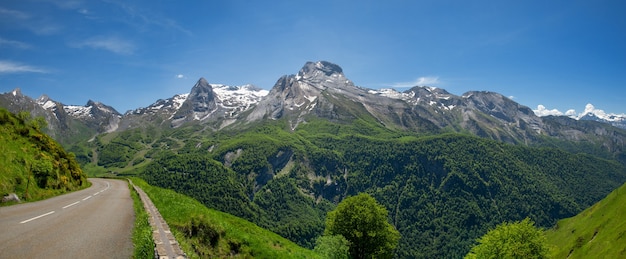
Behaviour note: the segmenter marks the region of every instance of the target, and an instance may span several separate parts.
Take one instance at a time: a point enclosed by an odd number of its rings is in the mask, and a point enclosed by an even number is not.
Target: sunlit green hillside
[[[250,222],[232,215],[207,208],[199,202],[187,196],[169,190],[151,186],[140,179],[133,177],[133,182],[142,188],[150,197],[172,230],[183,249],[191,258],[223,258],[227,257],[244,258],[316,258],[320,257],[312,251],[301,247],[290,241],[270,231],[264,229]]]
[[[547,231],[548,242],[553,246],[553,258],[626,258],[626,183],[611,193],[605,198],[576,216],[559,221],[555,228]]]
[[[10,193],[15,193],[21,200],[37,200],[85,187],[89,184],[86,180],[86,176],[81,170],[72,153],[68,153],[54,140],[40,131],[44,123],[41,119],[32,119],[28,113],[12,114],[4,109],[0,109],[0,194],[4,196]]]

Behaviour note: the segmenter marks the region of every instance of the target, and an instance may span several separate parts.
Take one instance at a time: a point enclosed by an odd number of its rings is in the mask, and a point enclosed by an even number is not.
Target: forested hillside
[[[4,195],[15,193],[22,200],[38,200],[69,191],[85,187],[89,184],[84,174],[78,164],[73,153],[66,152],[61,145],[46,134],[42,133],[41,128],[45,126],[45,121],[40,118],[31,118],[27,112],[23,112],[16,115],[11,113],[0,107],[0,194]]]
[[[397,253],[397,257],[459,257],[467,253],[473,242],[490,228],[501,222],[530,218],[542,227],[550,227],[559,219],[572,216],[599,200],[626,180],[626,170],[623,164],[581,153],[575,154],[557,149],[513,145],[457,133],[427,136],[387,130],[358,119],[348,125],[315,120],[291,132],[281,121],[269,122],[243,130],[210,134],[199,130],[182,144],[172,140],[180,133],[169,132],[143,144],[163,147],[174,143],[180,147],[152,152],[142,175],[149,183],[190,195],[210,207],[243,217],[307,247],[312,247],[316,238],[323,233],[325,214],[345,197],[364,192],[369,193],[390,211],[389,219],[402,235]]]

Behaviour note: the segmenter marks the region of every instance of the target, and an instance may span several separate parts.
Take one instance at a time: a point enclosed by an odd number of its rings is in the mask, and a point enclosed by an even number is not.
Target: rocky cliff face
[[[205,120],[214,113],[216,112],[217,108],[216,97],[212,87],[204,78],[201,78],[194,86],[184,102],[172,117],[172,125],[175,127],[179,126],[186,122],[197,120]]]

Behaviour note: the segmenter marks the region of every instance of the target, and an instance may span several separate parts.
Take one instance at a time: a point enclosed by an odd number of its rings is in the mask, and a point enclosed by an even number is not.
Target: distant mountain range
[[[191,123],[205,124],[215,130],[246,125],[255,121],[284,119],[288,121],[292,130],[313,118],[323,118],[334,122],[349,121],[359,118],[368,118],[388,128],[425,132],[466,131],[476,135],[512,143],[532,143],[542,136],[550,136],[570,140],[596,139],[597,132],[610,132],[615,130],[600,123],[581,127],[575,121],[593,121],[606,123],[622,129],[626,128],[626,118],[622,115],[607,114],[591,109],[579,117],[553,116],[539,117],[530,109],[498,93],[481,91],[472,91],[459,96],[450,93],[443,89],[424,86],[416,86],[404,92],[399,92],[393,89],[368,89],[357,86],[344,75],[341,66],[325,61],[306,63],[298,73],[281,77],[270,91],[258,88],[252,85],[232,86],[209,83],[201,77],[189,93],[176,95],[166,99],[160,99],[147,107],[140,108],[121,114],[112,107],[90,100],[85,106],[65,105],[44,95],[36,99],[23,95],[19,89],[0,95],[0,105],[14,112],[26,109],[36,116],[42,116],[48,121],[50,134],[63,142],[92,137],[96,134],[124,130],[149,124],[175,128]],[[601,133],[603,138],[612,138],[610,134]],[[603,131],[595,130],[602,127]]]
[[[626,129],[626,114],[620,114],[606,113],[602,110],[595,109],[595,107],[591,104],[587,104],[585,110],[582,114],[577,116],[575,114],[569,117],[579,120],[586,120],[597,121],[607,123],[619,128]]]
[[[233,86],[210,84],[203,77],[186,93],[158,100],[154,104],[122,114],[101,103],[90,101],[84,106],[67,106],[43,96],[35,99],[22,95],[19,89],[0,95],[0,106],[16,112],[25,110],[48,120],[48,132],[64,144],[92,174],[138,174],[151,184],[172,189],[193,197],[209,207],[242,217],[309,248],[322,233],[326,213],[344,198],[362,192],[370,193],[390,211],[390,219],[402,235],[396,257],[401,258],[458,258],[465,254],[476,239],[498,223],[532,217],[541,227],[548,227],[561,218],[571,216],[602,198],[626,180],[626,130],[599,121],[563,116],[538,116],[533,110],[498,93],[472,90],[459,96],[438,88],[419,85],[401,93],[393,89],[371,89],[360,87],[346,77],[341,67],[327,61],[306,63],[297,73],[280,77],[269,92],[251,85]],[[592,113],[599,120],[612,119]]]

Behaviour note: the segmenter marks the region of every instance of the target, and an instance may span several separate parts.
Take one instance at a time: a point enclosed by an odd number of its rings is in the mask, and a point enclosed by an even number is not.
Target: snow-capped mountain
[[[0,106],[7,108],[11,112],[17,113],[21,111],[27,111],[31,113],[31,116],[42,117],[48,122],[47,133],[62,142],[69,141],[75,141],[78,139],[89,138],[98,133],[111,132],[117,130],[121,115],[113,108],[98,102],[89,100],[86,105],[82,106],[74,105],[65,105],[52,99],[45,94],[36,99],[23,95],[19,88],[7,93],[0,94]]]
[[[377,123],[387,128],[430,133],[460,131],[512,143],[531,143],[547,136],[577,141],[598,139],[622,134],[603,124],[595,122],[581,123],[586,120],[607,121],[618,127],[626,116],[605,113],[589,105],[584,113],[575,119],[562,116],[539,117],[540,113],[518,103],[498,93],[481,91],[472,91],[459,96],[452,94],[441,88],[425,86],[416,86],[401,93],[393,89],[370,89],[359,87],[345,76],[341,67],[327,61],[307,62],[296,74],[282,76],[270,91],[254,87],[253,85],[231,86],[220,84],[211,84],[201,77],[188,93],[178,94],[166,99],[160,99],[149,106],[133,110],[121,115],[111,107],[91,100],[84,106],[64,105],[51,99],[45,95],[36,100],[22,95],[19,89],[0,95],[0,104],[13,112],[28,110],[35,116],[44,116],[48,122],[52,132],[60,132],[55,136],[70,138],[74,134],[90,135],[147,126],[170,127],[182,127],[188,124],[205,124],[207,129],[219,130],[228,126],[235,127],[264,120],[285,120],[293,130],[311,120],[324,119],[332,122],[349,124],[355,121]],[[92,130],[85,134],[85,128]]]
[[[238,115],[250,109],[260,101],[269,91],[253,86],[255,85],[232,86],[220,84],[209,84],[206,79],[200,78],[189,93],[179,94],[167,99],[159,99],[154,103],[144,108],[140,108],[127,112],[122,123],[124,128],[133,127],[141,124],[147,121],[151,122],[158,121],[161,123],[171,123],[171,126],[178,127],[185,123],[194,121],[203,122],[214,122],[219,121],[218,127],[223,127],[228,125],[233,122]]]
[[[588,103],[585,107],[585,110],[581,113],[577,114],[573,109],[566,111],[568,112],[563,113],[555,109],[550,110],[545,108],[546,107],[542,105],[538,105],[537,109],[532,111],[536,114],[541,117],[550,116],[566,116],[573,119],[578,120],[584,120],[601,122],[611,124],[611,125],[619,128],[626,129],[626,114],[606,113],[604,110],[598,109],[592,104]]]
[[[603,122],[608,123],[614,126],[619,128],[626,129],[626,114],[621,114],[607,113],[602,110],[596,108],[591,104],[587,104],[583,113],[573,118],[580,120],[589,120]]]

